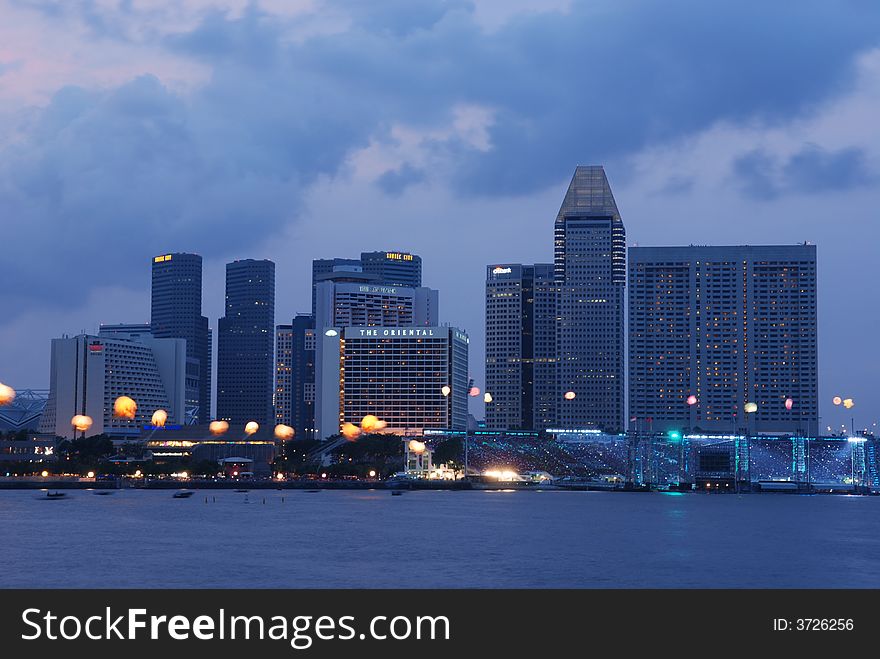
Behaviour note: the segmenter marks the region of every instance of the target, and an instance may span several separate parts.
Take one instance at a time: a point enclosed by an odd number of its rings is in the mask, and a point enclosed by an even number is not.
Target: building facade
[[[558,402],[556,375],[556,310],[558,293],[553,264],[502,264],[488,266],[486,282],[485,386],[492,399],[485,406],[487,427],[495,429],[540,430],[555,426]]]
[[[217,417],[234,424],[244,424],[252,420],[262,425],[271,423],[275,417],[273,402],[274,343],[275,263],[269,260],[245,259],[226,264],[225,316],[218,320],[217,398]]]
[[[633,247],[629,249],[629,387],[630,427],[634,429],[673,430],[683,429],[747,433],[762,432],[793,432],[814,435],[818,432],[817,280],[815,245],[737,246]],[[745,412],[746,403],[758,405],[754,413]]]
[[[276,424],[292,425],[293,372],[293,330],[292,325],[277,325],[275,329],[275,385],[273,401]]]
[[[620,432],[624,426],[625,392],[625,336],[624,297],[626,281],[626,255],[625,230],[604,170],[602,166],[577,166],[555,222],[554,245],[554,275],[559,288],[557,339],[557,374],[559,389],[557,423],[566,428],[594,427],[610,432]]]
[[[296,438],[311,439],[315,436],[314,412],[315,396],[315,333],[312,316],[305,314],[295,316],[291,325],[279,325],[276,329],[276,379],[275,406],[276,422],[294,427]]]
[[[187,404],[189,417],[195,422],[207,422],[211,417],[211,373],[212,337],[207,318],[202,315],[202,257],[196,254],[172,253],[154,257],[152,263],[151,309],[151,330],[154,338],[178,338],[186,340],[187,358],[192,360],[187,379]]]
[[[317,341],[316,390],[317,438],[324,438],[339,433],[343,422],[358,424],[365,415],[372,414],[388,423],[385,431],[408,435],[419,435],[426,429],[467,430],[468,336],[459,330],[447,327],[340,327],[322,329]]]
[[[92,417],[93,424],[85,434],[89,436],[101,434],[136,437],[144,426],[150,424],[153,413],[159,408],[167,411],[169,425],[181,425],[185,418],[186,396],[186,341],[182,339],[157,339],[144,332],[107,331],[97,335],[83,335],[53,339],[51,346],[49,397],[41,420],[40,431],[67,438],[74,438],[71,420],[76,414]],[[137,413],[133,420],[113,417],[114,400],[122,395],[132,397],[137,403]]]
[[[420,256],[405,252],[395,251],[377,251],[375,252],[362,252],[360,261],[363,271],[377,276],[379,282],[387,285],[417,288],[422,286],[422,261]]]
[[[316,298],[315,329],[344,326],[409,326],[416,325],[429,326],[439,324],[439,292],[425,287],[415,288],[346,281],[323,280],[315,284]]]

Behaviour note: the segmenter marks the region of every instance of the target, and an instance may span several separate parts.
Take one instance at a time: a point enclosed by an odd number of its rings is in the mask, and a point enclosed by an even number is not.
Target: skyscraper
[[[275,264],[268,260],[245,259],[226,264],[226,293],[225,316],[218,321],[217,417],[233,424],[242,424],[252,420],[262,424],[270,424],[275,418],[273,403],[274,341]]]
[[[406,252],[379,251],[362,253],[360,259],[333,258],[312,260],[312,300],[310,316],[298,315],[290,326],[279,326],[276,335],[279,351],[276,366],[276,419],[289,418],[299,438],[312,438],[315,433],[315,401],[316,335],[321,327],[431,325],[438,324],[439,292],[421,286],[421,257]],[[289,342],[291,350],[288,367],[281,364],[281,351]]]
[[[420,256],[405,252],[393,251],[378,251],[376,252],[362,252],[360,261],[364,272],[377,275],[379,282],[390,285],[417,288],[422,285],[422,262]]]
[[[555,426],[558,402],[556,378],[556,315],[557,289],[553,264],[500,264],[487,267],[486,292],[486,390],[493,398],[485,407],[487,427],[499,429],[544,429]]]
[[[152,263],[151,331],[155,338],[181,338],[186,340],[186,351],[189,362],[187,367],[186,390],[187,419],[205,424],[211,417],[211,335],[207,318],[201,315],[202,291],[202,257],[195,254],[173,253],[155,256]]]
[[[577,166],[555,222],[554,249],[554,274],[560,290],[559,296],[557,338],[558,362],[558,423],[565,428],[597,427],[610,432],[623,430],[625,397],[624,388],[624,366],[625,362],[624,295],[626,280],[626,258],[625,229],[602,166]]]
[[[635,247],[629,248],[629,403],[632,429],[817,433],[818,426],[817,302],[815,245],[737,246]],[[745,403],[757,404],[757,412],[746,413]]]
[[[294,427],[297,439],[314,439],[315,369],[315,334],[313,316],[306,314],[300,314],[295,317],[290,325],[277,325],[276,330],[276,375],[275,406],[276,422]]]

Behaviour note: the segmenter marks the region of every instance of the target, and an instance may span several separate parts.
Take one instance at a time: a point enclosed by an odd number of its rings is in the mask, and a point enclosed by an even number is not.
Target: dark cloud
[[[144,256],[172,249],[197,251],[214,257],[239,256],[296,217],[303,191],[320,175],[337,173],[353,150],[388,138],[390,126],[398,122],[427,129],[448,125],[454,108],[468,103],[491,109],[490,150],[476,150],[457,138],[437,141],[431,148],[448,163],[445,169],[457,193],[488,195],[526,194],[566,178],[576,163],[618,162],[647,145],[685,136],[721,120],[785,121],[848,88],[856,54],[878,43],[880,5],[868,2],[849,12],[838,2],[805,1],[794,7],[755,2],[576,3],[570,12],[522,16],[493,32],[481,30],[466,2],[334,3],[352,16],[352,27],[344,32],[288,40],[297,20],[266,15],[252,5],[237,17],[210,11],[193,31],[159,38],[152,44],[210,65],[211,81],[186,96],[170,90],[154,77],[144,76],[111,90],[65,89],[24,118],[0,150],[0,213],[17,225],[5,236],[0,278],[22,283],[21,293],[7,290],[8,310],[47,300],[71,304],[99,283],[147,284]],[[109,11],[92,2],[50,3],[43,0],[36,5],[63,21],[74,15],[103,37],[125,40],[138,16],[129,2]],[[791,187],[814,185],[842,166],[860,167],[857,154],[807,156],[785,164]],[[737,165],[754,194],[773,195],[758,154]],[[393,195],[424,175],[404,165],[380,179],[379,185]]]
[[[815,145],[807,145],[804,149],[792,156],[785,165],[784,174],[791,188],[799,192],[810,193],[845,190],[871,183],[875,179],[868,167],[864,150],[854,147],[846,148],[835,151],[827,151]]]
[[[753,198],[766,200],[776,198],[780,193],[779,186],[775,179],[776,160],[761,149],[755,149],[736,159],[733,163],[733,173],[740,185],[741,190],[745,195]]]
[[[745,195],[757,199],[767,200],[776,198],[784,194],[814,194],[847,190],[872,183],[876,178],[868,167],[866,155],[862,149],[851,147],[830,152],[814,144],[808,144],[783,162],[761,149],[756,149],[736,159],[733,164],[733,173]]]
[[[424,170],[418,169],[407,163],[405,163],[397,169],[388,171],[379,177],[377,183],[382,190],[388,194],[393,196],[397,196],[403,193],[407,187],[425,180],[426,176]]]

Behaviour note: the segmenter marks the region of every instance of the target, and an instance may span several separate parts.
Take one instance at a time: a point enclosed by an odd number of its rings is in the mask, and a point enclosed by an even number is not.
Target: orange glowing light
[[[366,415],[361,422],[361,429],[363,432],[370,433],[377,432],[383,429],[387,426],[386,422],[379,419],[373,415]]]
[[[256,433],[259,429],[259,424],[254,421],[249,421],[245,426],[244,432],[248,435],[252,435]]]
[[[11,387],[0,382],[0,406],[7,405],[13,402],[16,396],[15,390]]]
[[[350,441],[354,441],[359,437],[361,433],[361,429],[351,423],[347,422],[342,425],[341,432],[344,437]]]
[[[843,400],[843,404],[846,409],[851,409],[855,404],[853,400],[854,399],[848,398]]]
[[[127,419],[134,419],[137,409],[137,404],[133,399],[127,396],[119,396],[114,403],[114,416]]]
[[[481,390],[477,387],[475,386],[470,388],[468,393],[470,397],[474,397],[479,396]]]
[[[832,400],[832,401],[835,406],[839,406],[843,401],[841,397],[839,396],[835,396]]]
[[[294,429],[290,426],[283,424],[278,424],[275,426],[274,433],[275,437],[282,440],[287,440],[292,439],[295,433]]]
[[[421,454],[426,450],[426,446],[423,442],[413,439],[408,443],[408,447],[409,451],[417,454]]]
[[[696,404],[697,402],[697,397],[694,395],[689,395],[687,398],[687,404],[692,406]]]
[[[75,415],[71,420],[71,425],[78,431],[85,432],[92,426],[93,422],[92,418],[88,416],[84,415]]]
[[[789,398],[787,398],[784,403],[785,407],[787,410],[791,410],[793,407],[793,399]]]
[[[212,435],[221,435],[228,431],[229,427],[228,422],[221,420],[214,420],[209,425],[209,429]]]
[[[154,427],[160,428],[164,427],[167,421],[168,416],[166,410],[159,409],[154,412],[151,419],[151,422]]]
[[[484,402],[488,404],[492,402],[493,400],[491,393],[487,392],[484,395]]]
[[[758,407],[756,403],[752,402],[747,402],[744,406],[744,411],[747,413],[753,413],[757,411]]]
[[[571,400],[575,399],[576,395],[577,394],[573,391],[569,391],[564,394],[564,398],[567,400]]]

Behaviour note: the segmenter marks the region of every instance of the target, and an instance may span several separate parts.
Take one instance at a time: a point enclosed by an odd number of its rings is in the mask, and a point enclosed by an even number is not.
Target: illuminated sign
[[[350,330],[358,333],[357,336],[364,337],[435,337],[435,328],[378,328],[374,329],[352,328],[348,328],[346,331],[347,335]]]
[[[92,342],[88,347],[90,354],[94,354],[101,353],[103,349],[102,344],[97,342]]]
[[[383,286],[359,286],[357,291],[364,293],[374,293],[395,295],[397,292],[396,288]]]
[[[492,271],[492,275],[508,274],[512,274],[512,268],[506,267],[496,266]]]
[[[333,329],[329,329],[323,334],[328,337],[334,337],[338,335],[338,334],[337,330]]]
[[[386,259],[390,260],[394,260],[413,261],[413,254],[403,253],[390,252],[386,254]]]
[[[154,263],[159,263],[172,260],[172,255],[170,254],[166,254],[168,255],[163,255],[154,257]]]

